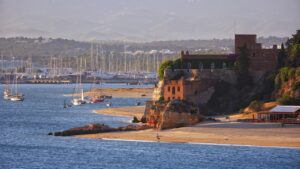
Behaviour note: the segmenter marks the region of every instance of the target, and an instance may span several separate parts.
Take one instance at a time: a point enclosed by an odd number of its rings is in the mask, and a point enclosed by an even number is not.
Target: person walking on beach
[[[160,142],[160,138],[159,133],[157,133],[156,138],[157,138],[157,142]]]

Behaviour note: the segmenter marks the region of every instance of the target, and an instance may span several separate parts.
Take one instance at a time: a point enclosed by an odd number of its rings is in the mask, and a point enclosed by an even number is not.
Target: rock
[[[143,118],[146,118],[147,124],[147,125],[160,129],[165,129],[174,128],[192,125],[199,123],[203,118],[203,117],[200,113],[198,107],[197,107],[192,104],[182,101],[176,100],[174,100],[166,104],[166,102],[147,102],[147,106],[152,108],[147,111],[146,112]]]
[[[134,116],[132,122],[133,123],[139,123],[140,122],[136,116]]]
[[[75,135],[88,134],[92,134],[105,132],[109,132],[116,131],[116,129],[103,124],[90,124],[82,127],[74,128],[60,132],[55,132],[54,135],[57,136],[70,136]]]
[[[199,123],[202,119],[203,121],[203,116],[199,114],[199,113],[198,109],[194,106],[186,103],[181,102],[173,103],[175,102],[170,102],[167,106],[165,111],[161,112],[160,119],[158,124],[158,128],[160,129],[164,129],[175,128],[193,125]]]
[[[124,131],[132,131],[143,130],[151,128],[151,127],[144,125],[131,125],[115,128],[110,127],[104,124],[90,124],[82,127],[72,128],[71,129],[60,132],[55,132],[54,135],[57,136],[69,136],[87,134],[92,134],[109,132]]]

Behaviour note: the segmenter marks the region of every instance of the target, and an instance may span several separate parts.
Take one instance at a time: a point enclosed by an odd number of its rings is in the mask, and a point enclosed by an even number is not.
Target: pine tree
[[[281,69],[280,68],[285,66],[287,57],[287,54],[285,49],[283,43],[281,44],[281,48],[278,54],[277,61],[277,69]]]

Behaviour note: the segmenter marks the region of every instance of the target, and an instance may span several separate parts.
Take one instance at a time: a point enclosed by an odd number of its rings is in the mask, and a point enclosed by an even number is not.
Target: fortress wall
[[[165,80],[166,79],[172,79],[176,77],[176,76],[183,75],[184,78],[186,79],[190,78],[192,80],[211,79],[218,80],[222,80],[232,84],[235,84],[236,82],[236,72],[235,74],[234,70],[228,69],[212,69],[214,70],[208,69],[176,69],[172,70],[170,69],[166,69],[164,73]]]

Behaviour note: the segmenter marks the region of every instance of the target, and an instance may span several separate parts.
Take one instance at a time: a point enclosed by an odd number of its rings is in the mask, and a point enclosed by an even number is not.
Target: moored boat
[[[112,103],[110,102],[106,104],[107,107],[111,107],[112,105]]]
[[[10,96],[10,100],[15,102],[18,101],[23,101],[24,99],[24,95],[22,94],[16,94],[18,95],[14,95]]]
[[[92,103],[97,103],[105,101],[104,100],[104,99],[98,96],[95,96],[91,98],[90,101]]]
[[[3,98],[6,100],[10,100],[11,94],[10,90],[6,89],[5,89],[3,93]]]

